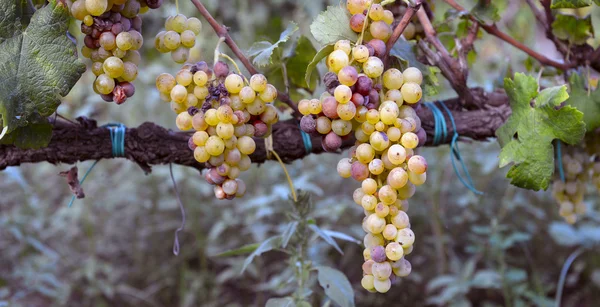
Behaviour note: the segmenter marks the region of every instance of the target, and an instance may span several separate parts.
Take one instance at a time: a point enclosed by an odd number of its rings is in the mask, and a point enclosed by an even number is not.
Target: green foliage
[[[475,6],[471,11],[471,14],[478,20],[484,23],[493,23],[497,22],[501,19],[498,8],[492,1],[479,0]]]
[[[535,190],[547,189],[554,170],[554,161],[552,140],[557,139],[569,144],[576,144],[583,138],[585,131],[585,126],[582,113],[571,106],[566,106],[557,110],[557,107],[569,97],[565,86],[547,88],[538,93],[538,85],[535,78],[517,72],[513,80],[506,78],[504,87],[509,97],[512,110],[512,114],[503,126],[497,130],[496,134],[502,147],[499,163],[501,167],[514,163],[506,176],[512,179],[511,183],[519,187]]]
[[[255,257],[259,256],[264,253],[272,250],[277,248],[281,245],[282,241],[282,237],[280,235],[271,237],[260,244],[246,259],[243,265],[240,273],[243,273],[250,264],[251,264]]]
[[[552,24],[552,30],[555,36],[560,39],[566,40],[570,43],[579,45],[586,43],[587,39],[594,36],[594,29],[592,25],[592,19],[590,15],[584,18],[578,18],[571,15],[557,14],[553,23]]]
[[[0,139],[0,144],[13,144],[20,148],[29,149],[27,148],[36,149],[46,147],[51,140],[52,132],[52,126],[46,122],[42,122],[40,123],[33,123],[23,127],[19,127],[5,137]]]
[[[314,90],[320,77],[316,74],[305,78],[308,73],[307,68],[317,53],[317,52],[309,39],[304,36],[300,36],[293,49],[293,54],[287,61],[286,65],[288,78],[291,83],[297,87],[304,87],[308,85],[308,89]]]
[[[247,52],[249,57],[253,58],[253,64],[259,67],[267,66],[272,64],[272,56],[274,51],[278,48],[280,44],[287,42],[291,37],[298,29],[297,24],[291,22],[283,32],[281,33],[278,41],[274,43],[271,43],[267,41],[263,41],[255,42],[250,48]]]
[[[583,121],[585,122],[587,131],[592,131],[599,127],[600,127],[600,90],[597,89],[592,91],[587,89],[584,78],[580,75],[576,73],[572,73],[569,79],[570,89],[571,89],[570,96],[566,103],[576,108],[583,113]]]
[[[354,300],[354,292],[350,283],[345,275],[341,272],[333,268],[325,266],[319,266],[314,268],[318,273],[318,279],[320,286],[324,289],[327,296],[333,301],[342,307],[351,307],[355,305]]]
[[[350,27],[350,15],[348,11],[341,6],[329,6],[326,11],[322,12],[313,22],[310,27],[311,32],[316,40],[323,45],[334,43],[339,40],[344,40],[357,41],[358,36]]]
[[[592,0],[552,0],[551,7],[552,9],[571,8],[577,8],[589,6],[592,4]],[[597,3],[597,0],[593,1]]]
[[[334,49],[334,44],[328,44],[324,46],[315,54],[315,55],[308,65],[305,74],[305,81],[307,85],[310,85],[313,70],[314,70],[319,62],[330,54]]]
[[[416,67],[423,73],[424,81],[424,90],[427,96],[436,96],[439,92],[439,82],[436,74],[440,72],[439,68],[425,65],[416,59],[416,44],[412,41],[399,40],[394,45],[390,51],[390,56],[394,57],[396,60],[395,66],[402,70],[408,67]]]
[[[4,126],[8,126],[8,133],[32,123],[39,123],[43,117],[51,115],[56,109],[60,103],[60,96],[66,96],[85,70],[85,65],[77,59],[75,46],[66,34],[69,20],[69,13],[65,3],[54,0],[34,14],[29,25],[23,30],[20,22],[17,9],[12,0],[0,0],[0,8],[6,15],[0,21],[0,80],[0,114]],[[21,144],[33,147],[44,146],[50,139],[36,139],[34,143]],[[20,133],[33,133],[41,127],[37,127],[29,132]],[[49,136],[47,132],[42,135]]]

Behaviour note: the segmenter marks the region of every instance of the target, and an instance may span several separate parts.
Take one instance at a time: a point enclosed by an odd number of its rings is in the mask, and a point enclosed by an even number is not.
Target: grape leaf
[[[569,41],[570,43],[580,45],[586,43],[587,39],[594,36],[594,30],[592,25],[591,14],[584,18],[579,18],[570,15],[556,14],[555,20],[552,24],[552,30],[555,36],[560,39]]]
[[[340,40],[345,40],[356,41],[359,35],[350,28],[350,16],[348,11],[340,6],[329,6],[326,11],[320,13],[310,26],[311,33],[318,42],[324,45],[334,43]]]
[[[21,127],[37,122],[42,118],[51,115],[56,109],[60,103],[60,96],[66,96],[85,70],[85,65],[77,58],[76,47],[66,35],[68,28],[70,15],[66,4],[57,0],[51,0],[48,5],[34,13],[28,26],[23,30],[14,2],[10,0],[0,0],[0,9],[4,15],[0,20],[0,115],[3,125],[8,127],[9,134]]]
[[[340,271],[330,267],[324,266],[319,266],[315,268],[318,272],[318,279],[320,286],[324,289],[327,296],[334,302],[343,307],[350,307],[355,305],[353,288],[345,275]]]
[[[545,89],[538,93],[538,85],[535,78],[517,72],[513,79],[505,78],[504,85],[512,110],[512,114],[503,126],[496,131],[497,138],[502,148],[499,158],[499,166],[503,167],[509,164],[514,163],[506,176],[512,179],[511,184],[523,188],[535,190],[547,189],[554,170],[554,161],[552,140],[557,139],[569,144],[576,144],[583,138],[585,131],[585,125],[583,121],[583,114],[574,107],[567,106],[557,109],[569,96],[564,85]]]
[[[334,51],[334,44],[329,44],[324,46],[316,53],[311,62],[308,64],[305,75],[305,81],[307,85],[310,85],[312,72],[316,67],[319,62],[324,58],[328,56],[330,53]]]
[[[33,123],[23,127],[19,127],[5,137],[0,139],[0,144],[13,144],[17,147],[25,149],[39,149],[47,146],[51,139],[52,135],[52,125],[46,122],[42,122],[38,123]]]
[[[309,77],[308,83],[305,79],[306,73],[308,66],[316,54],[317,52],[309,39],[301,35],[296,44],[293,54],[286,63],[287,73],[288,78],[292,84],[298,87],[304,87],[308,84],[309,89],[313,90],[316,86],[319,79],[319,76],[315,74],[312,78]]]
[[[255,42],[250,48],[247,52],[249,57],[253,58],[253,64],[260,67],[269,66],[272,62],[272,56],[275,49],[278,48],[281,43],[284,43],[289,40],[293,33],[298,30],[297,24],[292,22],[287,27],[280,35],[279,39],[276,43],[271,43],[267,41],[263,41]]]
[[[599,127],[600,127],[600,90],[598,89],[591,91],[589,95],[584,83],[584,79],[577,73],[572,73],[569,80],[571,91],[570,96],[566,103],[576,108],[583,113],[583,121],[585,122],[587,131],[592,131]]]
[[[493,23],[499,21],[501,18],[499,14],[497,6],[490,1],[479,0],[476,4],[471,11],[471,14],[479,21],[485,23]]]
[[[571,8],[577,8],[589,6],[592,4],[591,0],[552,0],[551,7],[552,9]]]

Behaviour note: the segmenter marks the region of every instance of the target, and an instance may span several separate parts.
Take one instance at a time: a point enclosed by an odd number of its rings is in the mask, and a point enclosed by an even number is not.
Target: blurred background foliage
[[[181,220],[167,166],[156,166],[149,176],[128,160],[101,160],[83,186],[87,197],[67,208],[71,193],[59,172],[70,168],[66,165],[34,164],[0,171],[0,306],[263,306],[269,298],[289,295],[296,289],[290,264],[284,252],[269,252],[258,258],[240,275],[245,256],[221,257],[217,254],[282,233],[290,209],[287,183],[281,167],[273,162],[257,165],[242,176],[249,186],[246,197],[232,201],[215,201],[211,187],[192,169],[173,167],[186,210],[188,223],[180,236],[181,250],[179,257],[172,254],[173,235]],[[316,236],[309,243],[309,259],[316,265],[329,265],[345,273],[354,287],[357,306],[552,306],[560,271],[567,257],[580,246],[586,250],[574,263],[567,275],[562,306],[595,306],[600,300],[600,258],[594,246],[600,242],[598,199],[595,192],[587,196],[588,213],[574,228],[563,223],[549,192],[531,192],[510,186],[505,178],[506,169],[497,169],[499,146],[493,141],[486,143],[464,143],[460,145],[476,185],[486,195],[476,196],[459,183],[450,163],[448,146],[420,149],[429,162],[430,178],[417,192],[408,211],[417,239],[413,253],[409,256],[414,272],[385,294],[371,294],[361,289],[362,246],[339,240],[344,256]],[[170,3],[143,17],[145,42],[136,95],[121,106],[104,102],[90,90],[94,75],[87,71],[57,112],[66,117],[88,116],[101,122],[121,122],[133,127],[147,120],[175,129],[174,118],[168,104],[161,103],[153,81],[160,72],[176,73],[177,65],[153,49],[153,37],[163,25],[165,17],[176,13],[175,4]],[[275,40],[290,21],[298,23],[300,33],[310,38],[309,24],[328,5],[338,5],[338,1],[304,0],[203,0],[216,19],[230,27],[233,38],[246,51],[256,40]],[[312,155],[288,166],[296,188],[311,192],[314,203],[313,216],[321,228],[342,232],[362,241],[362,209],[352,201],[352,192],[359,184],[339,178],[334,169],[340,154]],[[502,84],[503,77],[515,71],[537,70],[523,53],[484,34],[476,43],[469,83],[491,90]],[[502,18],[499,27],[550,57],[554,50],[523,1],[499,0]],[[211,60],[217,38],[205,22],[202,36],[192,54],[194,60]],[[449,29],[439,35],[453,37],[459,21],[443,17],[448,7],[435,3],[435,22]],[[313,292],[310,302],[316,306],[329,304],[313,273],[308,281]],[[186,15],[200,17],[190,2],[180,1],[178,10]],[[450,97],[455,94],[441,81],[438,96],[427,99]],[[92,163],[88,161],[77,164],[81,175]],[[78,33],[78,25],[73,24],[72,33]],[[594,17],[600,14],[595,7]]]

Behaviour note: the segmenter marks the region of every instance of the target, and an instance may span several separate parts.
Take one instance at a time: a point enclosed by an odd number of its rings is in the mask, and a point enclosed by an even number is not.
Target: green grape
[[[177,114],[182,113],[180,112],[185,112],[186,110],[185,106],[181,104],[177,103],[173,101],[171,101],[170,105],[172,110]]]
[[[419,84],[412,82],[405,82],[401,89],[401,93],[406,103],[411,104],[417,103],[421,98],[422,96],[422,90]]]
[[[216,113],[217,115],[218,121],[227,123],[231,123],[233,118],[233,111],[230,106],[225,105],[223,105],[218,108]]]
[[[402,146],[404,145],[397,144],[393,144],[389,149],[387,153],[387,158],[388,156],[389,161],[396,165],[399,165],[405,162],[407,155],[405,147]]]
[[[234,136],[234,128],[233,124],[221,122],[217,124],[217,135],[224,140],[229,139]]]
[[[361,188],[357,188],[353,193],[353,200],[354,200],[356,204],[361,205],[362,199],[362,198],[365,194],[362,190]]]
[[[374,263],[371,269],[372,269],[373,276],[374,276],[376,280],[385,280],[389,278],[391,276],[392,272],[392,268],[391,263],[387,261],[385,261],[378,263]]]
[[[104,73],[103,67],[103,63],[101,62],[94,62],[91,67],[92,71],[95,76],[98,76]]]
[[[369,15],[368,15],[370,19],[371,19],[374,21],[379,21],[383,19],[384,17],[384,8],[379,4],[372,4],[370,8]]]
[[[412,267],[410,262],[404,258],[401,258],[393,267],[393,271],[396,276],[403,277],[407,276],[411,273]]]
[[[395,189],[394,189],[389,185],[385,185],[380,188],[380,189],[378,193],[379,198],[383,204],[389,205],[393,204],[396,200],[397,198],[397,194]]]
[[[369,58],[370,54],[368,49],[366,46],[362,45],[358,45],[353,48],[352,53],[353,58],[357,61],[357,62],[362,63],[366,62]]]
[[[369,141],[369,135],[365,134],[363,130],[362,129],[359,129],[355,130],[355,137],[358,142],[365,143]]]
[[[362,277],[361,281],[361,285],[364,289],[369,290],[373,290],[375,289],[374,282],[375,279],[374,279],[373,275],[366,275]]]
[[[182,32],[180,36],[181,44],[186,47],[190,48],[194,47],[194,46],[196,42],[196,35],[193,31],[189,30],[186,30]]]
[[[83,19],[83,23],[88,26],[92,26],[94,22],[93,17],[90,15],[86,15]]]
[[[226,149],[232,150],[230,149],[235,149],[237,145],[237,137],[233,136],[231,138],[227,139],[224,140]]]
[[[395,127],[390,127],[386,132],[386,133],[388,137],[391,142],[397,142],[401,137],[401,130]]]
[[[385,227],[386,223],[385,219],[380,217],[373,213],[368,216],[365,224],[368,231],[374,234],[380,234],[383,230]],[[398,238],[397,236],[396,239]]]
[[[408,82],[413,82],[419,84],[417,85],[421,85],[423,80],[423,76],[421,72],[418,68],[412,67],[408,67],[408,68],[404,70],[403,75],[405,81]]]
[[[417,186],[424,184],[426,180],[426,173],[418,174],[412,172],[408,172],[408,177],[411,183]]]
[[[131,62],[124,62],[124,69],[123,73],[120,77],[125,81],[131,82],[133,81],[137,78],[138,72],[138,66]]]
[[[243,78],[239,75],[235,74],[230,74],[230,75],[226,77],[224,84],[227,90],[230,94],[236,94],[240,93],[240,92],[244,86],[244,82]]]
[[[344,52],[349,56],[351,51],[351,44],[349,40],[340,40],[336,42],[334,46],[334,50],[340,50]]]
[[[217,156],[221,155],[224,151],[225,149],[225,145],[223,140],[219,137],[215,135],[211,135],[208,139],[205,146],[208,153],[212,156]]]
[[[181,39],[180,34],[174,31],[167,31],[164,35],[164,39],[163,39],[165,47],[171,50],[174,50],[178,48],[181,44]]]
[[[398,70],[398,69],[393,68],[386,70],[383,76],[383,84],[385,88],[392,90],[398,90],[401,88],[404,81],[403,78],[403,73]]]
[[[84,56],[86,58],[91,58],[92,49],[88,48],[87,46],[83,46],[81,50],[82,56]]]
[[[186,69],[182,69],[176,74],[175,78],[178,84],[182,85],[187,87],[187,86],[191,84],[193,80],[193,75],[190,71]]]
[[[250,155],[251,154],[255,151],[256,147],[255,141],[250,137],[248,136],[243,136],[238,139],[237,147],[240,151],[242,153],[246,155]]]
[[[412,132],[408,132],[404,134],[403,134],[401,138],[401,143],[404,147],[409,149],[413,149],[417,147],[419,142],[418,136],[414,133]]]
[[[252,103],[247,105],[247,111],[252,115],[258,115],[262,114],[265,110],[266,109],[266,105],[260,98],[256,98]]]
[[[426,172],[427,168],[427,162],[424,157],[423,157],[419,155],[414,155],[409,159],[407,164],[408,168],[409,171],[416,174],[421,174]]]
[[[70,8],[71,14],[75,19],[82,21],[86,18],[85,17],[90,15],[86,7],[86,1],[84,0],[74,1]]]
[[[365,193],[366,194],[362,197],[361,204],[361,205],[364,209],[369,211],[374,210],[377,205],[378,202],[377,197],[373,196],[374,195],[369,195]]]
[[[171,99],[175,102],[180,104],[185,102],[187,98],[187,93],[188,95],[187,89],[183,86],[178,84],[173,87],[170,93]]]
[[[403,104],[404,100],[400,91],[396,89],[391,90],[387,91],[384,97],[384,100],[389,101],[394,101],[398,107],[401,107]],[[384,74],[384,79],[385,77],[385,72]]]
[[[195,86],[193,92],[196,97],[201,101],[203,101],[209,94],[208,88],[204,86]]]
[[[253,103],[256,98],[256,92],[249,86],[244,86],[239,92],[239,97],[242,103],[247,104]]]
[[[187,112],[181,112],[176,118],[176,124],[178,128],[179,129],[183,131],[190,130],[192,127],[192,116]]]
[[[115,48],[112,52],[113,56],[117,57],[122,59],[127,53],[127,51],[122,50],[118,48]]]
[[[161,73],[156,79],[156,86],[160,93],[168,93],[170,94],[172,89],[177,85],[176,80],[173,76],[167,73]]]
[[[271,103],[272,102],[276,99],[278,94],[276,89],[273,85],[269,84],[268,83],[266,87],[259,95],[260,99],[267,103]]]
[[[120,58],[116,57],[109,57],[104,61],[103,65],[103,69],[104,71],[109,77],[114,78],[120,78],[124,71],[124,64],[122,60]]]
[[[388,216],[389,212],[389,206],[382,203],[378,203],[375,209],[375,214],[380,217],[384,218]]]
[[[382,61],[378,57],[372,56],[368,58],[368,59],[363,65],[363,70],[366,75],[371,78],[376,78],[380,76],[383,72],[384,66]]]
[[[412,23],[408,23],[405,29],[402,34],[406,40],[410,40],[413,39],[416,33],[416,28],[414,24]]]
[[[164,43],[164,38],[167,32],[165,31],[160,31],[155,37],[154,45],[156,50],[157,50],[162,53],[166,53],[171,51],[167,48]]]
[[[269,104],[268,104],[264,107],[266,107],[264,111],[260,116],[261,121],[268,125],[273,124],[275,124],[278,120],[279,116],[277,110],[273,105]],[[319,121],[317,118],[317,126],[319,125]],[[323,118],[328,120],[325,116]],[[330,126],[330,121],[329,123],[329,128]]]
[[[372,146],[366,143],[362,144],[361,144],[356,148],[356,152],[355,154],[358,161],[365,164],[369,163],[374,159],[375,155],[375,151]]]
[[[385,249],[387,258],[393,261],[397,261],[401,259],[403,257],[404,253],[403,247],[399,244],[395,242],[390,242],[386,247]]]
[[[399,243],[403,248],[407,248],[413,245],[415,238],[414,232],[409,228],[405,228],[399,230],[397,235],[395,239],[395,242]]]
[[[347,7],[348,11],[352,14],[359,14],[366,10],[371,2],[370,0],[347,0]]]
[[[194,17],[191,17],[187,19],[185,29],[188,30],[192,31],[195,35],[199,35],[202,29],[202,24],[200,20]]]
[[[261,92],[265,90],[267,87],[267,80],[265,76],[261,74],[254,74],[250,79],[250,86],[253,90],[257,92]]]
[[[392,169],[389,173],[387,177],[387,184],[391,186],[392,188],[397,189],[401,188],[406,185],[409,179],[407,172],[402,168],[401,167],[397,167]]]
[[[351,176],[351,160],[348,158],[343,158],[338,162],[337,167],[337,171],[339,175],[343,178],[350,178]]]
[[[382,151],[389,147],[389,139],[385,133],[383,132],[375,131],[377,132],[373,132],[370,136],[370,140],[369,141],[372,147],[377,151]]]
[[[398,117],[399,113],[399,109],[398,107],[394,102],[390,101],[385,101],[382,105],[380,109],[379,115],[381,122],[382,123],[386,125],[393,125]]]
[[[322,112],[322,104],[320,100],[318,99],[311,99],[309,102],[308,107],[310,114],[318,115],[319,114]]]
[[[107,0],[78,0],[84,2],[85,1],[85,8],[89,14],[95,16],[99,16],[103,14],[106,10],[108,6],[108,2]],[[78,9],[78,17],[79,15],[82,9]],[[84,18],[80,19],[81,20]]]
[[[192,137],[194,144],[196,144],[198,146],[204,146],[209,137],[208,133],[207,133],[204,131],[198,131],[194,133]],[[192,125],[194,126],[195,115],[192,119]],[[198,114],[201,112],[197,113]]]
[[[96,79],[94,83],[95,88],[97,89],[99,93],[107,95],[111,93],[113,90],[115,86],[115,82],[113,78],[112,78],[106,74],[100,74]]]
[[[169,16],[165,21],[165,28],[168,32],[169,31],[173,30],[173,25],[172,27],[173,21],[175,16]]]
[[[348,86],[352,86],[357,82],[358,76],[357,69],[352,66],[346,66],[339,71],[338,75],[338,79],[341,84]]]
[[[364,193],[369,195],[373,195],[377,190],[377,183],[374,179],[370,178],[366,178],[361,184],[361,187]]]
[[[175,32],[181,33],[184,31],[185,31],[187,24],[187,18],[186,16],[182,14],[178,14],[172,19],[171,26],[172,30],[177,31]]]
[[[171,102],[170,93],[165,93],[159,92],[159,97],[161,101],[166,102]]]
[[[208,152],[204,146],[199,146],[194,149],[194,157],[197,162],[202,163],[208,162],[211,157],[211,156]]]
[[[339,104],[337,108],[337,112],[341,120],[351,121],[354,117],[356,113],[356,108],[354,104],[352,103],[348,103],[344,104]]]
[[[392,32],[390,25],[385,22],[381,20],[379,21],[375,21],[371,23],[369,28],[370,32],[373,37],[374,38],[379,39],[383,41],[385,41],[391,36]]]
[[[171,56],[173,61],[180,64],[184,63],[188,60],[190,51],[190,49],[183,46],[181,46],[171,52]]]
[[[129,0],[124,3],[124,7],[122,8],[120,12],[123,17],[132,18],[139,14],[139,13],[141,6],[139,2],[135,0]]]
[[[101,46],[98,50],[98,57],[103,61],[112,56],[112,53],[109,51],[108,51],[102,47]]]
[[[393,225],[391,224],[387,224],[385,227],[383,232],[382,233],[383,238],[390,241],[394,240],[397,235],[397,233],[398,229]],[[396,207],[392,207],[390,209],[394,208]]]
[[[379,111],[376,110],[376,109],[372,109],[368,111],[366,115],[367,122],[373,125],[374,125],[380,121]]]
[[[409,227],[410,223],[408,215],[403,211],[398,211],[398,213],[394,216],[390,220],[394,227],[398,229],[404,229]]]
[[[132,30],[128,32],[131,36],[132,40],[132,47],[129,49],[134,50],[139,50],[143,45],[143,37],[140,33],[140,32],[133,30]]]
[[[384,10],[383,19],[382,19],[386,24],[390,25],[392,24],[394,20],[394,16],[392,12],[389,10]]]
[[[328,56],[327,61],[328,66],[330,70],[336,73],[338,72],[349,64],[349,59],[348,54],[341,50],[335,50]]]
[[[116,44],[119,49],[127,51],[133,47],[134,41],[133,43],[133,38],[129,32],[120,32],[116,37]]]
[[[114,49],[117,47],[116,42],[116,36],[111,32],[104,32],[100,35],[99,39],[99,43],[104,49],[109,51]]]
[[[352,93],[351,88],[345,85],[339,85],[335,88],[334,92],[334,96],[337,102],[341,104],[345,104],[349,102],[352,96]]]
[[[349,134],[352,130],[352,124],[350,121],[340,120],[342,119],[337,119],[332,121],[332,131],[339,136],[344,136]]]
[[[303,99],[298,102],[298,106],[299,112],[303,115],[307,115],[311,114],[310,109],[310,100],[306,99]]]
[[[194,83],[198,86],[205,86],[208,80],[208,78],[207,74],[203,71],[196,71],[198,72],[194,73],[193,78]]]
[[[190,107],[194,107],[198,106],[198,99],[195,95],[190,93],[191,94],[188,94],[185,102],[185,106],[189,108]]]
[[[371,161],[368,166],[369,170],[373,175],[377,175],[382,174],[385,169],[384,165],[382,160],[376,158]]]

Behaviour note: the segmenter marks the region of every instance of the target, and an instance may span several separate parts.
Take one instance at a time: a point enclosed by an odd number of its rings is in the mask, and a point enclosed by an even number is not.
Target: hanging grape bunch
[[[165,22],[165,30],[158,33],[155,38],[155,48],[162,53],[171,53],[172,60],[180,64],[184,63],[188,60],[191,48],[195,46],[196,41],[196,37],[200,32],[202,28],[202,24],[200,20],[194,17],[188,18],[181,14],[168,17]]]
[[[139,14],[161,6],[163,0],[150,0],[146,1],[130,0],[76,0],[71,6],[71,13],[74,18],[81,21],[81,32],[85,34],[83,47],[81,51],[82,55],[92,61],[92,71],[96,77],[92,89],[106,101],[121,104],[134,94],[135,88],[132,82],[136,79],[141,59],[138,50],[142,47],[143,39],[141,32],[142,26],[142,20]]]
[[[363,207],[366,216],[363,222],[363,228],[367,234],[364,239],[363,288],[373,292],[387,292],[395,278],[407,276],[411,271],[411,263],[404,257],[411,253],[415,239],[407,214],[408,200],[415,192],[415,186],[422,185],[426,179],[427,163],[423,157],[414,154],[414,149],[425,139],[420,120],[412,106],[420,101],[422,94],[421,86],[423,75],[417,68],[411,67],[402,72],[394,67],[385,71],[382,59],[386,52],[385,42],[392,33],[393,14],[378,4],[369,5],[368,1],[350,0],[346,6],[352,15],[351,28],[360,34],[365,28],[373,38],[365,44],[341,40],[336,43],[326,62],[330,72],[325,75],[324,81],[329,90],[318,99],[300,100],[298,107],[302,114],[301,127],[306,133],[322,135],[322,145],[325,151],[336,151],[342,145],[342,138],[346,138],[353,132],[357,144],[350,149],[350,157],[341,159],[337,167],[338,173],[345,178],[351,177],[362,184],[353,194],[354,201]]]
[[[196,131],[189,141],[189,146],[198,162],[206,164],[205,179],[214,186],[215,196],[219,199],[230,199],[243,196],[247,187],[239,177],[240,173],[249,169],[251,165],[250,155],[255,151],[256,145],[253,137],[268,137],[272,127],[278,120],[278,112],[271,103],[277,98],[277,91],[273,85],[267,83],[266,76],[259,74],[253,75],[249,81],[239,74],[230,73],[227,64],[219,61],[210,69],[206,62],[199,62],[193,65],[185,64],[175,77],[165,72],[156,78],[156,85],[164,101],[171,101],[171,107],[177,115],[176,124],[179,129],[186,131],[192,129]]]

